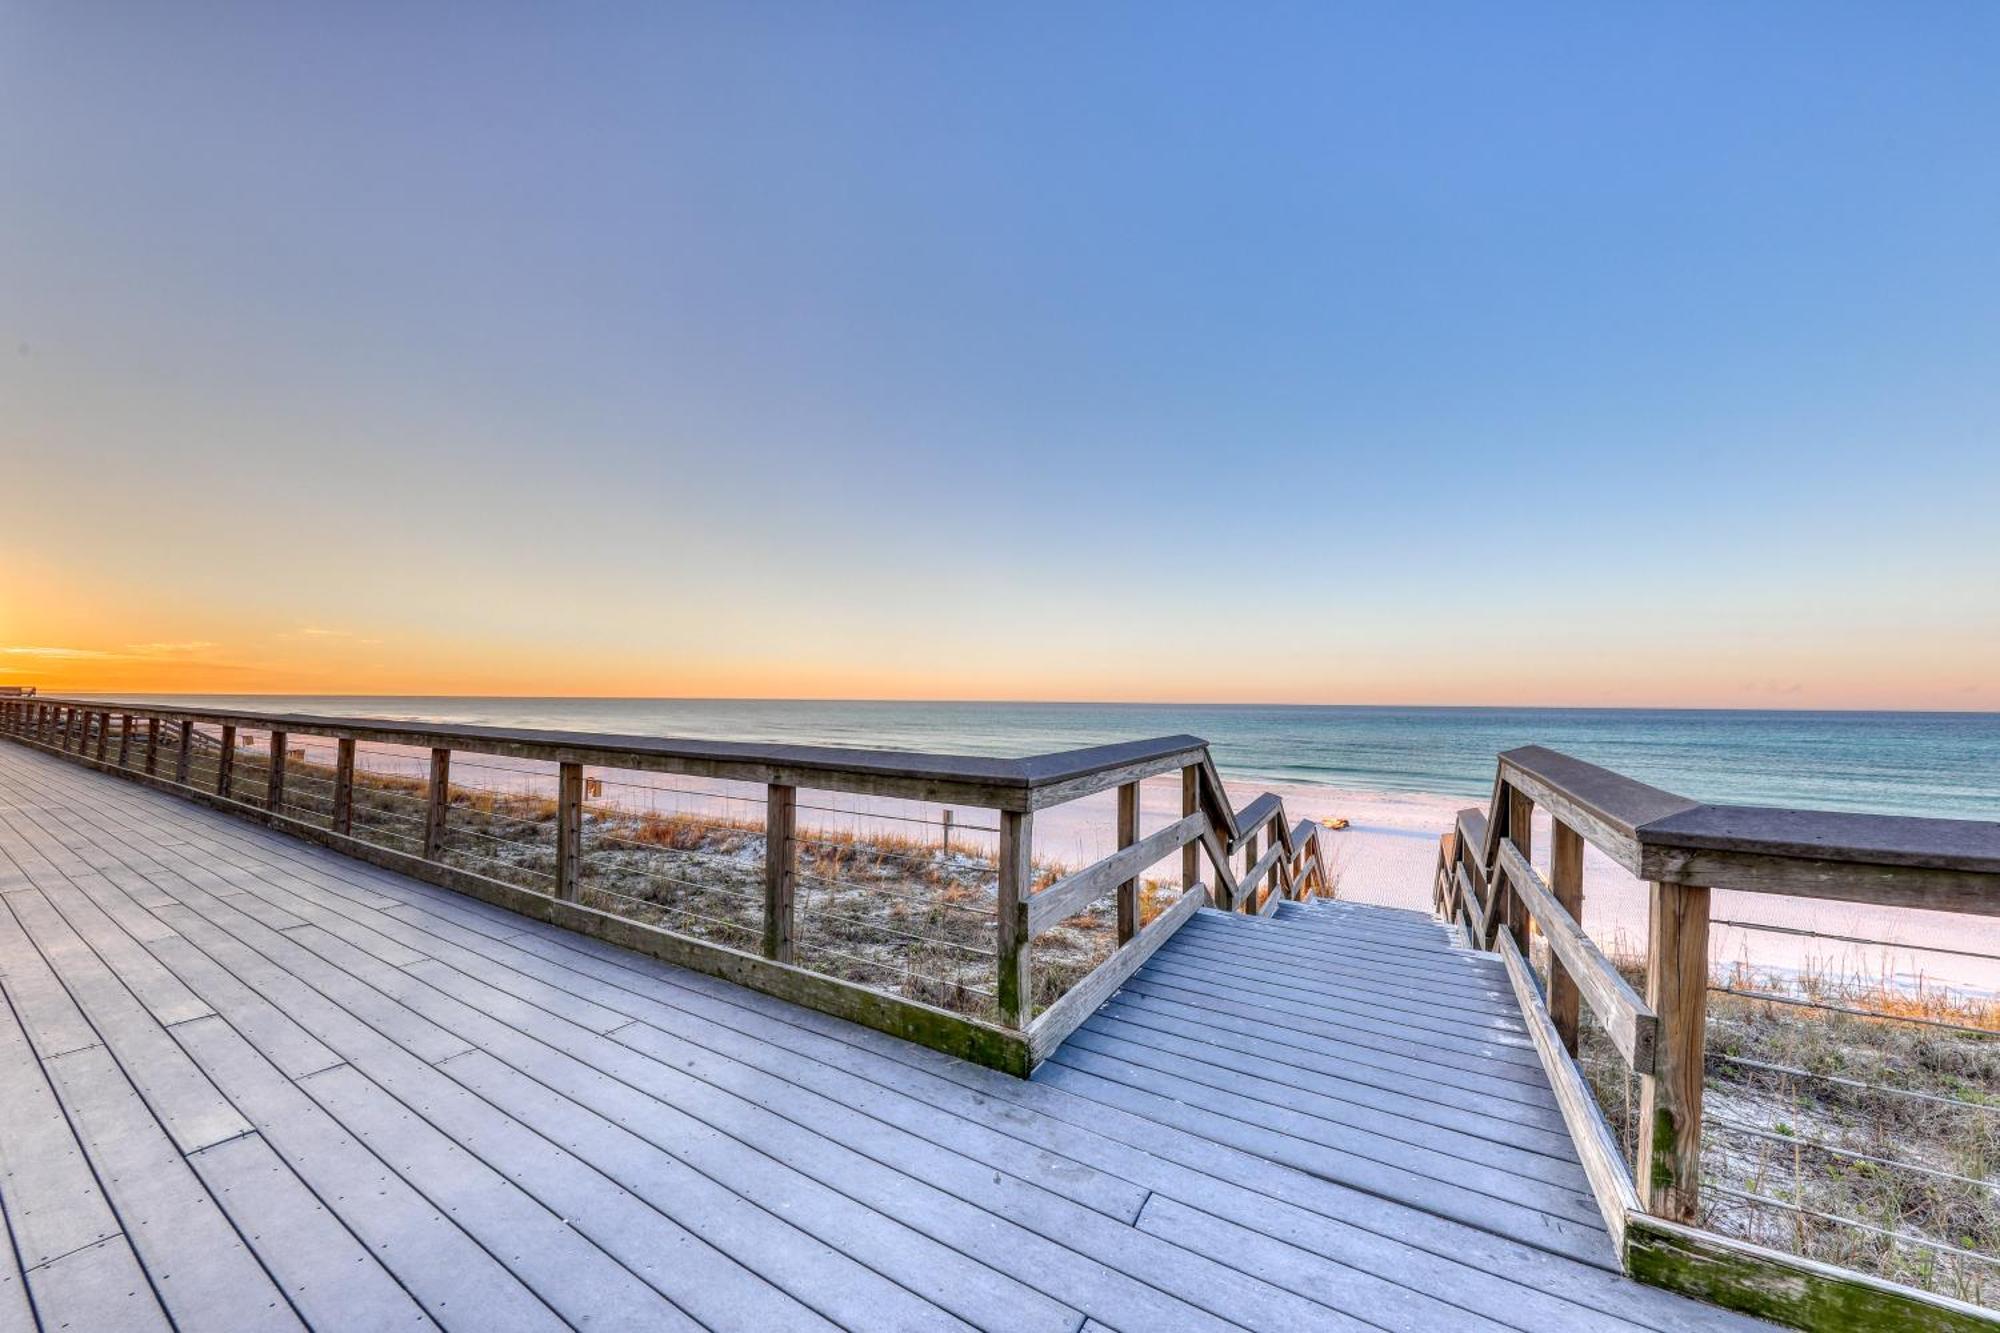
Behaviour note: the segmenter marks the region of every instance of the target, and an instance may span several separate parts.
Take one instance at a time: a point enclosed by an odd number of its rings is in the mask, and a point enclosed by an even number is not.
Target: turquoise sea
[[[665,736],[1014,755],[1185,732],[1210,740],[1220,767],[1231,777],[1372,791],[1413,791],[1477,798],[1489,793],[1496,752],[1521,744],[1540,743],[1690,797],[1707,800],[2000,820],[2000,713],[1460,708],[1427,707],[772,701],[526,698],[299,696],[198,696],[212,706]],[[160,701],[189,702],[197,696],[146,696]]]

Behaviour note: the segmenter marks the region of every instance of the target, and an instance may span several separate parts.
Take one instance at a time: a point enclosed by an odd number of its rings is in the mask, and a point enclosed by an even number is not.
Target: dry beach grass
[[[2000,1002],[1929,983],[1912,986],[1826,966],[1778,973],[1739,961],[1714,968],[1709,1005],[1704,1131],[1704,1226],[1762,1244],[1978,1303],[2000,1300]],[[1582,1064],[1630,1159],[1637,1134],[1637,1089],[1609,1041],[1586,1021]],[[1614,960],[1635,986],[1643,986],[1643,961],[1627,956]]]

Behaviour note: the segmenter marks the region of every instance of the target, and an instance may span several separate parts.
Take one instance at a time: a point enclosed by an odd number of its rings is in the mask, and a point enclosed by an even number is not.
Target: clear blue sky
[[[79,654],[16,654],[14,673],[236,687],[1432,701],[2000,705],[2000,4],[904,5],[7,4],[0,5],[0,436],[12,477],[0,557],[41,591],[5,593],[0,644]]]

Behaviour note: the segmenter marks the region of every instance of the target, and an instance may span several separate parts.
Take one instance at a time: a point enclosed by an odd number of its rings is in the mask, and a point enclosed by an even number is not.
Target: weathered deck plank
[[[1485,968],[1424,917],[1346,908],[1258,919],[1203,913],[1085,1025],[1042,1077],[1028,1083],[452,894],[16,747],[0,746],[0,1077],[33,1113],[0,1124],[0,1198],[42,1329],[56,1313],[111,1330],[159,1323],[157,1246],[134,1251],[89,1168],[132,1152],[234,1238],[212,1248],[255,1271],[228,1298],[319,1327],[544,1327],[1129,1330],[1140,1328],[1721,1328],[1739,1320],[1631,1283],[1603,1265],[1551,1101]],[[110,1099],[132,1143],[73,1129],[58,1095]]]

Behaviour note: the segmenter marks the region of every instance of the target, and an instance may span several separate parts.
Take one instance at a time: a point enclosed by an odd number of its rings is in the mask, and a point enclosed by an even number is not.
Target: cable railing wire
[[[2000,1267],[2000,1257],[1893,1230],[1860,1220],[1809,1208],[1793,1202],[1723,1184],[1713,1180],[1705,1180],[1703,1186],[1723,1196],[1755,1204],[1779,1208],[1823,1222],[1875,1234],[1897,1243],[1907,1244],[1962,1259],[1969,1259]]]
[[[1731,1132],[1790,1147],[1819,1152],[1872,1165],[1892,1168],[1926,1176],[1993,1190],[2000,1190],[2000,1181],[1979,1179],[1922,1164],[1880,1157],[1816,1140],[1781,1133],[1718,1116],[1710,1115],[1705,1118],[1705,1123]]]
[[[1942,1096],[1929,1093],[1767,1062],[1710,1050],[1707,1054],[1708,1059],[1773,1074],[1818,1080],[1862,1091],[1873,1092],[1950,1107],[2000,1114],[2000,1103],[1989,1103]]]
[[[1767,992],[1741,989],[1725,985],[1711,984],[1707,989],[1712,993],[1726,994],[1740,998],[1782,1004],[1886,1022],[1914,1024],[1986,1037],[2000,1036],[2000,1030],[1924,1017],[1875,1011]]]
[[[1798,937],[1804,937],[1904,951],[1945,954],[1979,960],[2000,962],[2000,954],[1962,949],[1939,945],[1914,943],[1899,943],[1765,923],[1739,921],[1721,918],[1712,918],[1711,927],[1726,927]]]

